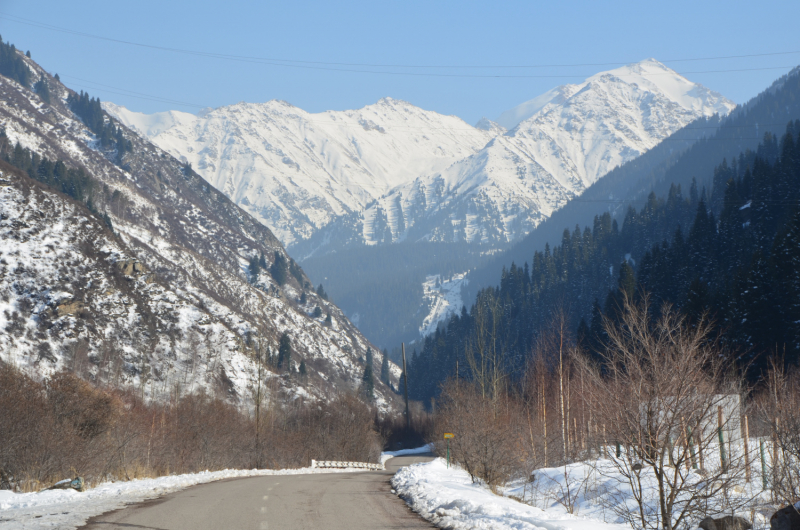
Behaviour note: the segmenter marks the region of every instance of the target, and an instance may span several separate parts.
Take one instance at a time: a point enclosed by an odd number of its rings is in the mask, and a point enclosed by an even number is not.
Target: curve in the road
[[[299,530],[319,529],[332,530],[401,529],[433,528],[430,524],[411,511],[405,503],[391,492],[390,478],[400,467],[432,459],[432,455],[413,455],[393,458],[387,462],[386,471],[300,475],[282,475],[233,479],[200,485],[163,497],[92,518],[83,529],[88,530],[135,529],[146,530],[219,530],[224,529],[261,530]]]

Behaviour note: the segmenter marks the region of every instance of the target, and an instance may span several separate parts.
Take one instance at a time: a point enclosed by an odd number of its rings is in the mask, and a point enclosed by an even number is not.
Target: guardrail
[[[350,468],[372,470],[385,470],[384,466],[381,464],[377,464],[362,462],[331,461],[323,461],[311,460],[311,467],[322,469],[326,468],[337,469],[345,469]]]

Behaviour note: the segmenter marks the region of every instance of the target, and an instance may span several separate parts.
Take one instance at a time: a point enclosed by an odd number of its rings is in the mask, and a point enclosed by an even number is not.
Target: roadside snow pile
[[[394,457],[428,453],[433,452],[433,444],[429,444],[417,448],[405,449],[394,451],[381,452],[381,464],[385,464],[388,460]]]
[[[629,530],[629,525],[605,523],[596,519],[566,513],[559,505],[545,510],[522,503],[510,498],[496,495],[484,487],[472,483],[468,473],[455,467],[447,468],[444,460],[439,458],[431,462],[404,467],[392,478],[392,484],[398,494],[408,502],[412,509],[428,520],[440,527],[455,530],[479,529],[518,530]]]
[[[83,493],[72,490],[50,490],[37,493],[15,493],[5,490],[0,490],[0,527],[4,530],[52,528],[65,529],[77,528],[85,524],[89,518],[133,504],[154,498],[199,484],[230,478],[282,475],[363,471],[356,469],[323,469],[302,468],[279,470],[225,470],[213,472],[204,472],[122,482],[104,483]]]

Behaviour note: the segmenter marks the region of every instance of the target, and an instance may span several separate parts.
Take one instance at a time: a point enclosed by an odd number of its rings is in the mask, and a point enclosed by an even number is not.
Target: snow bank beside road
[[[401,469],[392,479],[392,484],[398,494],[408,502],[414,511],[440,527],[456,530],[479,529],[518,530],[630,530],[628,525],[605,523],[601,521],[568,514],[561,507],[545,510],[518,502],[512,499],[495,495],[482,486],[473,484],[466,471],[452,467],[448,469],[444,460],[439,458],[431,462],[409,466]]]
[[[356,469],[322,469],[303,468],[282,470],[227,470],[170,476],[121,482],[105,483],[85,492],[78,492],[74,490],[52,490],[39,493],[16,493],[0,490],[0,528],[4,530],[24,529],[29,530],[57,528],[61,530],[76,528],[83,525],[91,517],[199,484],[230,478],[276,475],[288,475],[364,471]]]

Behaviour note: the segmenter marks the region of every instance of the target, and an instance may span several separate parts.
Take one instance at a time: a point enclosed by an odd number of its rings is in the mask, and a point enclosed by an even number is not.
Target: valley
[[[800,55],[792,39],[798,7],[782,1],[730,7],[699,3],[660,5],[403,3],[175,3],[83,5],[33,0],[0,8],[0,71],[0,528],[414,528],[547,530],[794,530],[800,527],[800,106]]]

